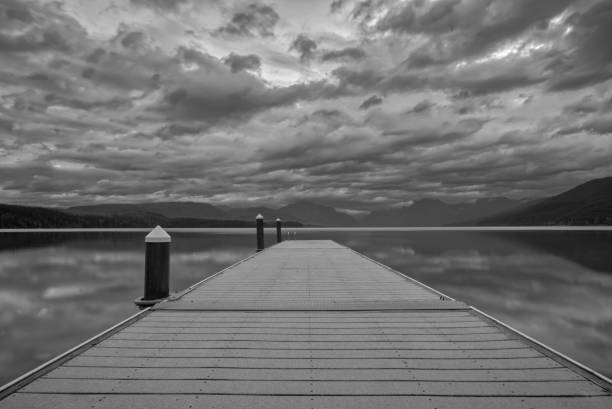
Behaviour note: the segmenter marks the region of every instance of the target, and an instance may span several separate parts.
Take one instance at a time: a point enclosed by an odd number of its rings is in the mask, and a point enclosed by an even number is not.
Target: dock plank
[[[331,381],[346,380],[374,381],[389,380],[414,381],[453,381],[460,379],[464,382],[474,382],[499,381],[503,382],[524,381],[567,381],[583,380],[579,375],[563,367],[551,368],[533,368],[520,370],[512,369],[497,370],[487,369],[459,370],[455,369],[441,370],[387,369],[338,369],[254,368],[138,368],[112,367],[75,367],[65,366],[57,369],[44,376],[48,378],[71,379],[168,379],[179,380],[183,379],[202,380],[248,380],[252,379],[269,380]]]
[[[390,396],[394,395],[409,396],[419,395],[432,396],[471,396],[475,395],[494,396],[605,396],[606,392],[587,380],[526,382],[522,381],[508,382],[499,381],[475,382],[447,381],[442,382],[420,381],[400,381],[394,380],[378,382],[370,381],[352,381],[340,380],[336,382],[323,381],[259,380],[232,380],[228,381],[214,380],[144,380],[132,379],[128,380],[102,379],[55,379],[43,377],[23,388],[21,392],[78,394],[85,393],[93,393],[106,395],[116,393],[169,394],[184,393],[188,394],[263,395],[289,395],[293,396],[310,395],[379,395]]]
[[[433,349],[424,350],[412,349],[406,349],[400,350],[391,348],[383,350],[367,349],[278,349],[274,348],[262,349],[209,349],[171,348],[109,348],[97,347],[81,355],[81,357],[88,356],[108,357],[113,356],[146,357],[154,357],[227,358],[233,357],[242,358],[277,358],[300,359],[373,359],[386,358],[407,359],[415,359],[420,358],[437,359],[500,358],[504,359],[538,357],[543,355],[531,348],[495,349],[484,350],[476,349],[471,350],[449,349],[445,350]]]
[[[604,409],[609,407],[610,399],[604,396],[588,397],[574,396],[561,398],[555,397],[470,397],[412,396],[408,398],[403,396],[307,396],[215,395],[182,394],[172,395],[114,394],[101,396],[92,394],[75,395],[18,393],[2,402],[3,408],[10,409],[36,408],[45,409],[80,409],[84,408],[103,409],[129,408],[134,409],[170,409],[208,406],[218,409],[285,409],[340,408],[363,409],[381,408],[390,409],[405,409],[409,407],[428,409],[575,409]]]

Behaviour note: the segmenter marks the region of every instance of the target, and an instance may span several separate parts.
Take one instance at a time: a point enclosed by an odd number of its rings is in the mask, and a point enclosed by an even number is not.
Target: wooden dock
[[[332,241],[286,241],[258,253],[197,284],[172,299],[140,313],[7,386],[1,393],[0,408],[267,408],[467,408],[612,408],[612,384],[604,377],[572,361],[482,313]]]

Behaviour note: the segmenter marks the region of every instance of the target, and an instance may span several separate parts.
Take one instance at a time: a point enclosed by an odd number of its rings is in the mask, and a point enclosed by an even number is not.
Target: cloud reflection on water
[[[12,234],[0,233],[7,245],[0,247],[0,378],[2,384],[118,322],[136,312],[133,300],[142,294],[144,275],[144,235],[139,233],[28,233]],[[225,236],[195,235],[177,233],[173,235],[171,263],[171,290],[179,291],[253,252],[251,236],[230,235],[231,240],[226,240]],[[32,237],[33,247],[28,246],[28,237]]]

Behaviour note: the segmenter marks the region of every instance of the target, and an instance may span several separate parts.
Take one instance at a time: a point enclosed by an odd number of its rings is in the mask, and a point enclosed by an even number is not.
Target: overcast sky
[[[612,0],[447,0],[361,1],[325,0],[260,2],[181,0],[0,0],[0,202],[36,205],[62,205],[159,200],[191,200],[230,205],[281,204],[306,199],[345,209],[360,210],[405,204],[424,196],[459,202],[488,196],[535,197],[557,193],[589,179],[612,175]]]

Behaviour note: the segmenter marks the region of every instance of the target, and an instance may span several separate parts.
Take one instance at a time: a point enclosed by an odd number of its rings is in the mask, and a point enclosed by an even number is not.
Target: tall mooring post
[[[276,227],[277,243],[283,242],[282,241],[282,232],[281,228],[282,228],[281,224],[281,220],[282,219],[278,218],[276,220]]]
[[[264,248],[264,220],[262,215],[258,214],[256,218],[256,226],[257,246],[257,250],[258,252],[263,250]]]
[[[145,308],[155,304],[161,301],[169,296],[169,276],[170,248],[171,238],[162,227],[158,226],[145,237],[145,283],[144,296],[134,301],[141,308]]]

